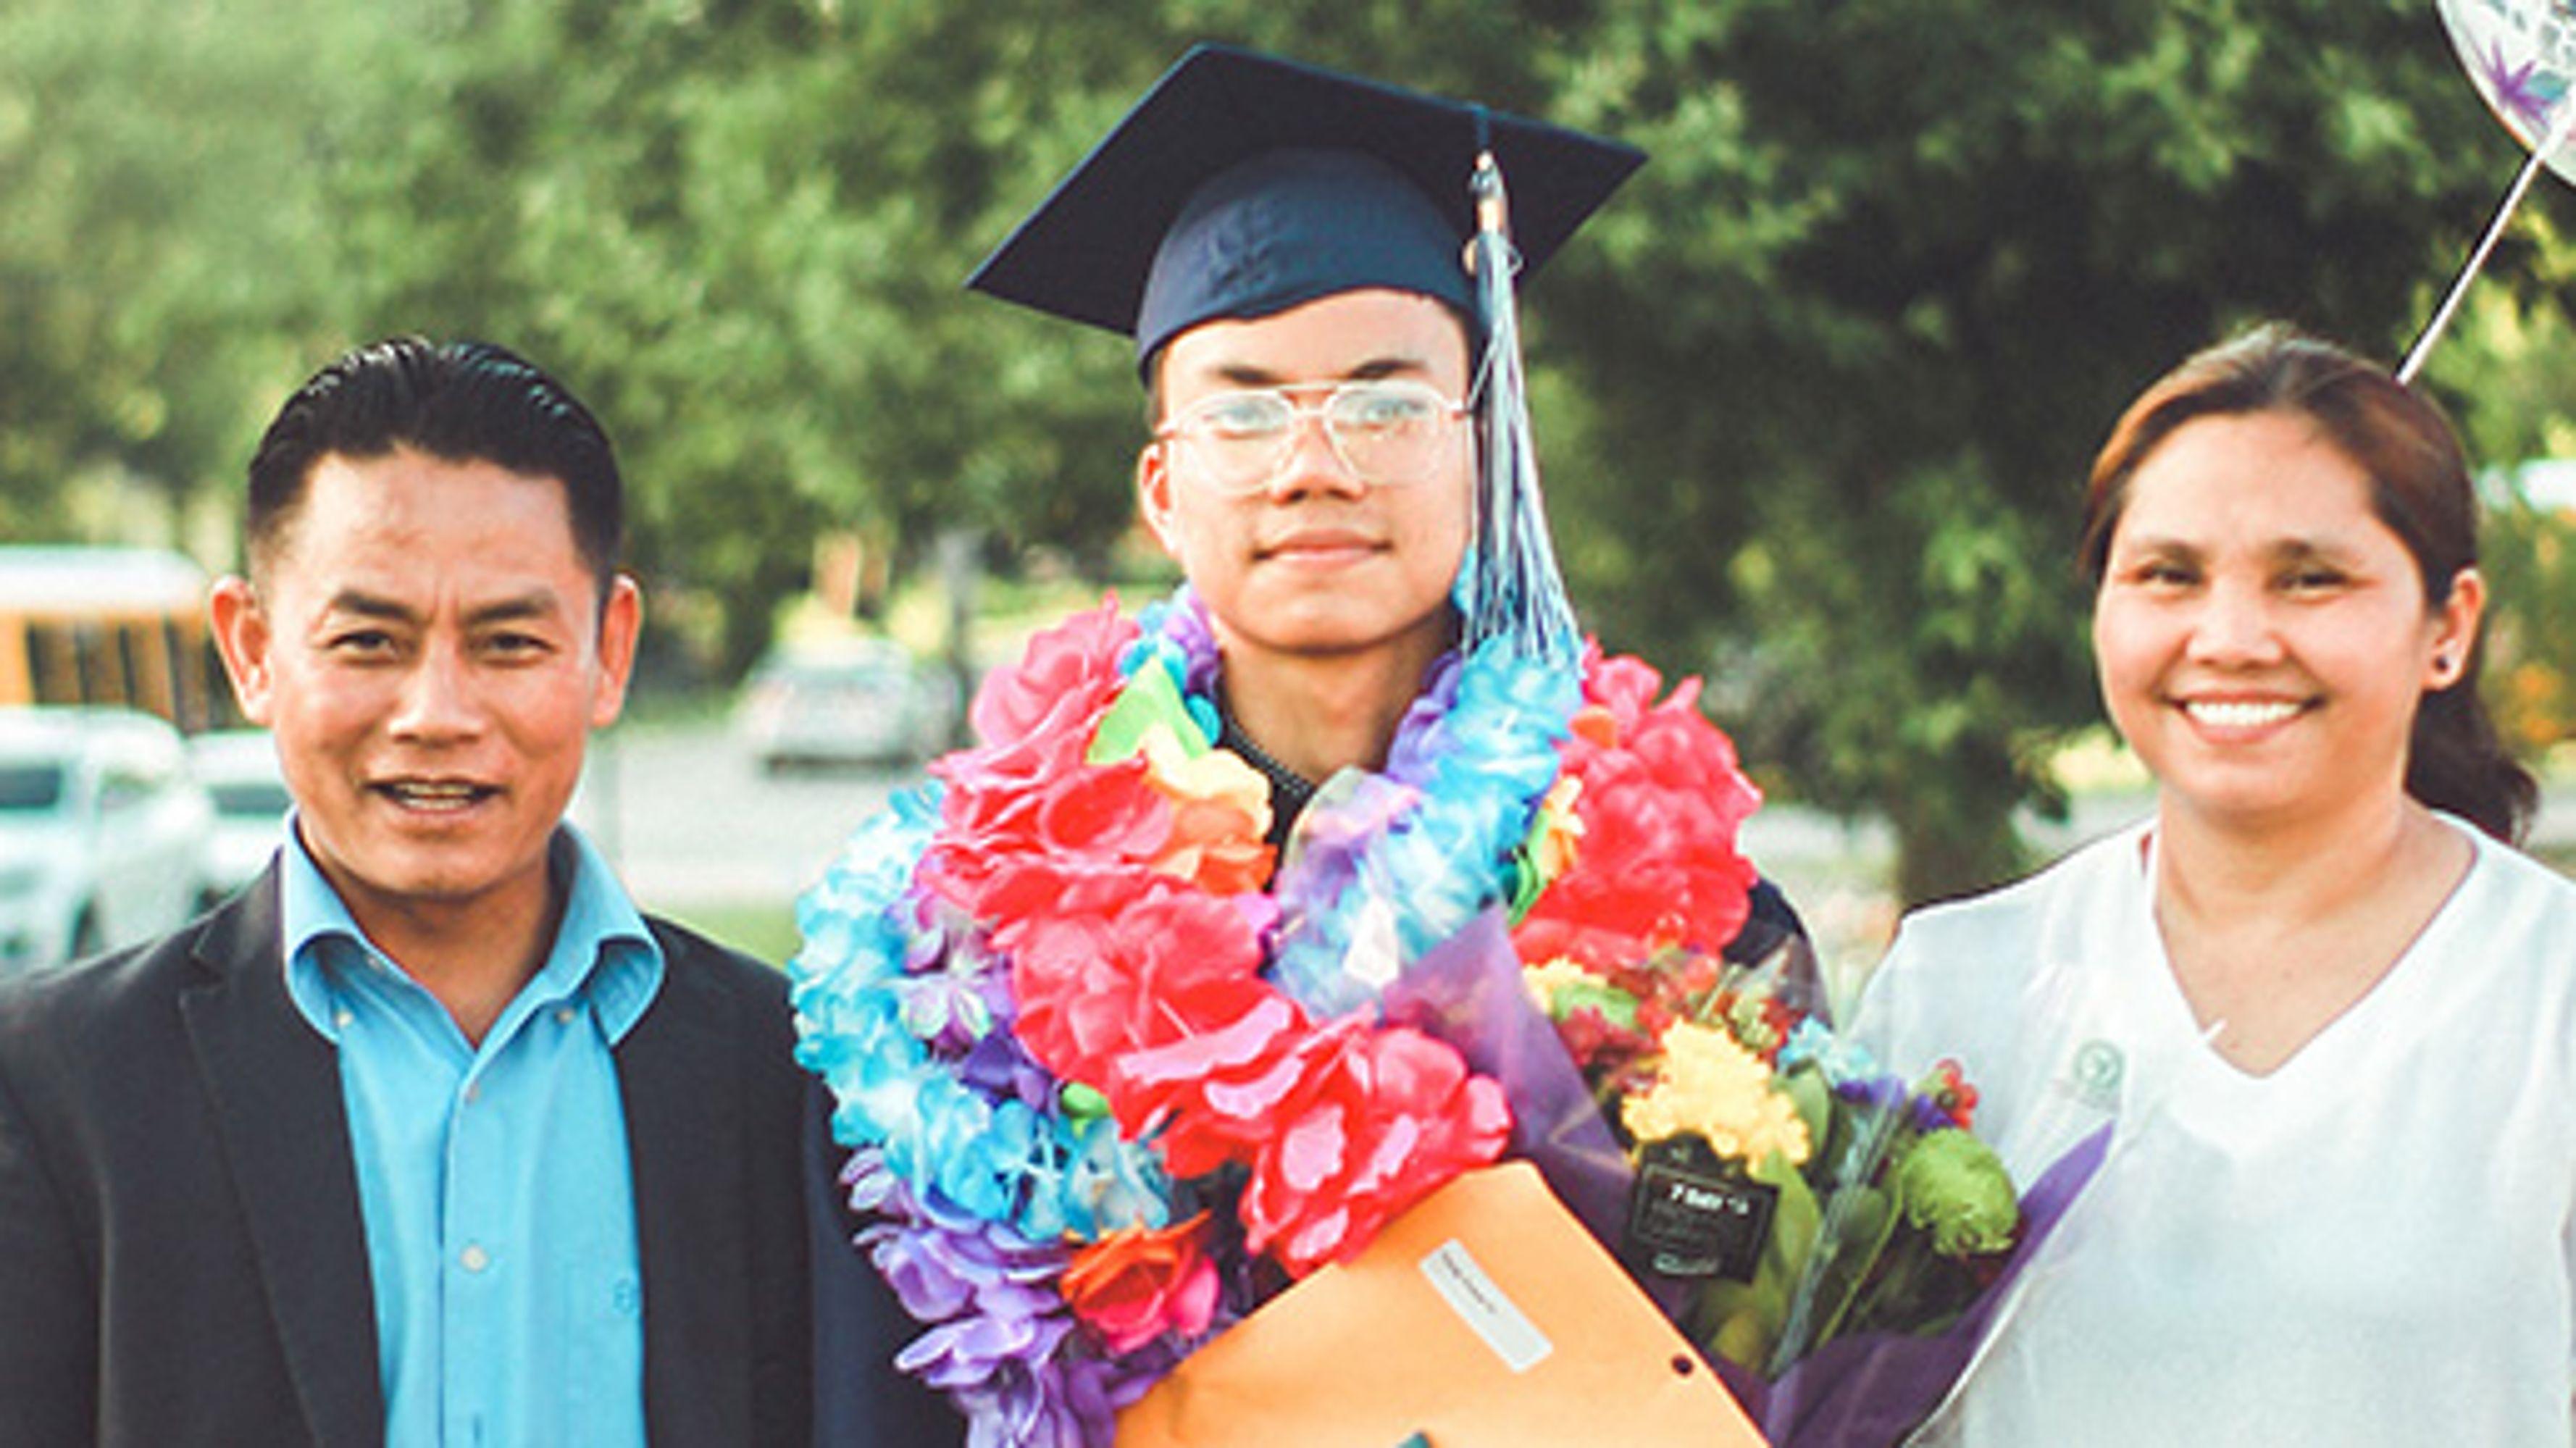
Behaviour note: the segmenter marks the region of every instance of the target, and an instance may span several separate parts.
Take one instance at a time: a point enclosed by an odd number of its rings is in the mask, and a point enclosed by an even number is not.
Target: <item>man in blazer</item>
[[[637,910],[564,815],[589,731],[617,717],[641,619],[636,585],[616,570],[623,501],[609,441],[578,400],[502,348],[398,340],[348,353],[305,384],[271,425],[251,466],[247,578],[223,579],[211,602],[218,643],[247,715],[272,729],[296,809],[288,839],[263,877],[207,917],[156,943],[0,989],[0,1448],[85,1444],[906,1444],[955,1438],[955,1419],[889,1367],[901,1317],[841,1237],[850,1229],[828,1179],[817,1100],[791,1059],[791,1021],[778,973]]]

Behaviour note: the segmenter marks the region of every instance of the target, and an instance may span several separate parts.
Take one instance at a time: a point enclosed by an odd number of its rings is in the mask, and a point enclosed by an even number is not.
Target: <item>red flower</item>
[[[1409,1028],[1376,1029],[1357,1015],[1333,1020],[1300,1044],[1298,1080],[1276,1103],[1241,1208],[1250,1248],[1271,1251],[1293,1276],[1356,1254],[1386,1223],[1467,1168],[1496,1160],[1507,1140],[1511,1117],[1501,1085],[1471,1074],[1454,1048]]]
[[[1054,904],[1050,898],[1000,898],[996,893],[1018,864],[1039,863],[1092,871],[1150,864],[1167,848],[1174,822],[1170,804],[1146,783],[1142,761],[1093,766],[1073,760],[1033,784],[1010,783],[990,790],[969,766],[950,771],[941,835],[926,854],[921,879],[930,888],[976,918],[1007,920]]]
[[[1641,661],[1623,658],[1601,661],[1587,675],[1587,704],[1563,750],[1567,771],[1581,783],[1573,807],[1581,828],[1575,865],[1540,897],[1515,935],[1524,961],[1570,957],[1603,970],[1677,946],[1713,954],[1734,938],[1749,914],[1749,892],[1758,876],[1736,846],[1738,828],[1760,803],[1759,793],[1739,770],[1731,741],[1696,710],[1697,680],[1687,681],[1660,704],[1650,703],[1660,678]]]
[[[1119,616],[1114,597],[1095,608],[1033,635],[1018,665],[992,672],[979,690],[969,715],[976,733],[988,746],[1009,744],[1077,722],[1089,725],[1123,683],[1117,665],[1121,652],[1140,635],[1137,624]]]
[[[1633,728],[1651,706],[1662,684],[1659,672],[1635,656],[1595,657],[1584,673],[1585,704],[1606,714],[1612,728],[1622,733]]]
[[[1960,1130],[1972,1130],[1974,1114],[1980,1098],[1978,1089],[1966,1079],[1961,1063],[1954,1059],[1944,1058],[1936,1063],[1932,1070],[1916,1088],[1917,1093],[1927,1098]]]
[[[1234,902],[1181,888],[1168,877],[1142,868],[1071,876],[1036,867],[1015,881],[1058,880],[1066,887],[1050,909],[1022,914],[994,929],[993,944],[1010,957],[1012,989],[1020,1008],[1014,1031],[1035,1059],[1058,1075],[1105,1090],[1131,1133],[1145,1123],[1122,1104],[1115,1061],[1127,1052],[1168,1043],[1235,1021],[1271,989],[1256,979],[1260,962],[1257,921]]]
[[[1222,1004],[1241,1007],[1234,1016],[1158,1044],[1129,1051],[1114,1061],[1106,1090],[1122,1128],[1132,1135],[1153,1129],[1171,1175],[1184,1179],[1205,1174],[1231,1162],[1248,1160],[1274,1132],[1278,1104],[1294,1092],[1305,1066],[1297,1051],[1313,1027],[1304,1010],[1284,994],[1254,980],[1245,992],[1223,998]],[[1220,1003],[1212,991],[1201,1002],[1203,1008]]]
[[[1066,833],[1092,844],[1104,828],[1133,828],[1150,792],[1138,787],[1128,796],[1093,776],[1084,759],[1097,718],[1122,684],[1116,660],[1138,631],[1133,623],[1116,616],[1113,602],[1033,637],[1020,663],[989,674],[975,701],[971,716],[982,744],[936,760],[929,771],[946,784],[939,841],[925,861],[924,881],[973,914],[983,915],[980,888],[995,856],[1014,850],[1043,850],[1060,846]],[[1048,810],[1065,808],[1065,795],[1100,795],[1076,800],[1072,821],[1046,819]],[[1113,823],[1101,817],[1104,799],[1128,812]]]
[[[1169,1330],[1189,1338],[1206,1331],[1218,1299],[1219,1278],[1214,1262],[1205,1253],[1209,1217],[1203,1212],[1164,1229],[1127,1228],[1077,1249],[1059,1284],[1068,1306],[1114,1356],[1128,1354]]]

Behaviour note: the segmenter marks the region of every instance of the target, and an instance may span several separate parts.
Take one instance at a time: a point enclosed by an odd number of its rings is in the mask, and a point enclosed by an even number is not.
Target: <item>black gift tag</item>
[[[1752,1281],[1768,1237],[1779,1189],[1750,1180],[1737,1169],[1719,1161],[1703,1141],[1690,1137],[1658,1141],[1644,1150],[1632,1195],[1626,1245],[1631,1262],[1665,1276]]]

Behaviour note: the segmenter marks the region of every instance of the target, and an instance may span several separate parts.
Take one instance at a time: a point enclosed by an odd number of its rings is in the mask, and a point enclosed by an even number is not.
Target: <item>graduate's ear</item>
[[[1158,439],[1148,443],[1139,453],[1136,465],[1136,487],[1140,514],[1166,553],[1177,560],[1180,556],[1173,482],[1169,462],[1169,449],[1166,443]]]

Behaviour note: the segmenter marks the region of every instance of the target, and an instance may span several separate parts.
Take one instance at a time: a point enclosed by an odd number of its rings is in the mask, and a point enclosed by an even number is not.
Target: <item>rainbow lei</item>
[[[1655,706],[1656,675],[1634,660],[1594,660],[1581,676],[1494,645],[1443,660],[1398,730],[1385,771],[1329,782],[1270,884],[1267,786],[1235,756],[1213,749],[1217,652],[1202,607],[1186,588],[1130,623],[1109,602],[1037,637],[1021,663],[990,678],[973,709],[980,745],[951,755],[860,829],[798,910],[806,945],[791,965],[803,1063],[831,1085],[853,1204],[875,1219],[859,1239],[924,1332],[897,1364],[952,1395],[980,1443],[1108,1443],[1120,1408],[1289,1275],[1354,1254],[1389,1220],[1456,1174],[1500,1155],[1512,1121],[1503,1084],[1472,1073],[1451,1045],[1378,1018],[1375,989],[1495,904],[1523,915],[1523,955],[1630,954],[1682,939],[1716,949],[1740,926],[1752,871],[1733,850],[1733,829],[1758,799],[1685,690]],[[1644,867],[1660,853],[1685,875]]]

